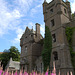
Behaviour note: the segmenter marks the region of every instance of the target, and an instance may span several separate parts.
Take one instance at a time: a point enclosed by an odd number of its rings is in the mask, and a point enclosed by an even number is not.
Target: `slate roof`
[[[16,61],[13,61],[11,57],[6,67],[6,68],[10,67],[8,68],[13,68],[17,70],[21,69],[20,68],[20,62]]]

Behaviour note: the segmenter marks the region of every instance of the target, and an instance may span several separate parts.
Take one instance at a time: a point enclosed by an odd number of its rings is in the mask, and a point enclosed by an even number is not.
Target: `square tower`
[[[52,40],[53,38],[52,43],[52,50],[51,59],[50,66],[51,64],[50,68],[52,69],[53,68],[52,64],[54,60],[56,64],[57,74],[58,75],[58,72],[60,69],[61,75],[67,75],[67,72],[71,72],[72,71],[73,73],[73,66],[72,68],[70,53],[67,40],[65,33],[65,25],[71,21],[71,15],[70,2],[66,1],[68,2],[64,2],[63,0],[53,0],[49,3],[45,2],[47,1],[45,0],[43,4],[43,10],[44,18],[45,26],[48,26],[50,30],[52,35]]]

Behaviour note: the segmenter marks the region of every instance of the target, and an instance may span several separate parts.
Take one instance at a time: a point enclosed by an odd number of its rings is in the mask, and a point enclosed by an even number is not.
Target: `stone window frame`
[[[51,15],[53,12],[53,8],[51,8],[50,11]]]
[[[52,42],[55,43],[56,41],[56,34],[54,32],[52,35]]]
[[[36,72],[37,70],[37,65],[36,67]]]
[[[27,53],[27,46],[25,46],[25,53]]]
[[[53,18],[50,22],[50,23],[52,27],[55,26],[55,22]]]
[[[24,37],[27,38],[27,37],[28,36]]]
[[[53,51],[54,60],[56,60],[54,61],[58,60],[58,52],[57,51]]]
[[[41,74],[42,72],[42,67],[43,69],[42,63],[41,61]]]
[[[64,8],[64,12],[66,15],[67,11],[66,8]]]
[[[33,37],[32,33],[30,36],[31,37]]]

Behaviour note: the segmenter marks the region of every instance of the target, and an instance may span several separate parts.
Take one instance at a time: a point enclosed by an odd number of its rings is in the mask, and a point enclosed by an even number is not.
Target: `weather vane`
[[[46,2],[46,0],[43,1]]]

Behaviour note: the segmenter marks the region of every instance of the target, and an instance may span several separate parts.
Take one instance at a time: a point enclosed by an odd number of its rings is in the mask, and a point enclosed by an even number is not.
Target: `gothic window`
[[[67,13],[65,8],[64,7],[64,12]]]
[[[24,37],[27,38],[27,37],[28,36]]]
[[[37,65],[36,67],[36,72],[37,70]]]
[[[42,62],[41,64],[41,74],[42,72]]]
[[[50,9],[50,12],[53,13],[53,9]]]
[[[25,53],[27,53],[27,46],[25,46]]]
[[[33,35],[30,36],[33,37]]]
[[[53,52],[54,60],[58,60],[58,53],[55,51]]]
[[[55,25],[54,20],[53,18],[51,21],[51,26],[53,27]]]
[[[23,67],[23,72],[25,69],[25,64]]]
[[[54,34],[52,34],[52,38],[53,42],[56,42],[56,35]]]

